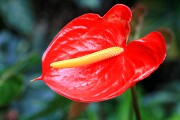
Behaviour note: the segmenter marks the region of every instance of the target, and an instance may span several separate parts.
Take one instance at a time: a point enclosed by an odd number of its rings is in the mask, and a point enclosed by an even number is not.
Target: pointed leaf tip
[[[36,81],[36,79],[33,79],[29,81],[31,83]]]
[[[42,77],[38,77],[38,78],[33,79],[28,82],[35,82],[37,80],[42,80]]]

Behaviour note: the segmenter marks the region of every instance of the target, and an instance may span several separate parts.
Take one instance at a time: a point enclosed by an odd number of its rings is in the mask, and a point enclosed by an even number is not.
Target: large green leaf
[[[27,70],[31,68],[33,63],[35,66],[39,60],[37,56],[38,55],[31,53],[29,56],[22,60],[17,62],[17,63],[10,67],[5,69],[5,70],[0,71],[0,107],[8,105],[13,100],[20,94],[22,90],[24,85],[23,82],[23,78],[20,73],[22,73]]]
[[[5,106],[7,105],[18,96],[21,91],[23,87],[23,81],[22,76],[18,74],[16,75],[17,74],[12,74],[12,75],[7,77],[7,79],[3,79],[6,77],[1,77],[0,82],[0,108],[1,106]]]

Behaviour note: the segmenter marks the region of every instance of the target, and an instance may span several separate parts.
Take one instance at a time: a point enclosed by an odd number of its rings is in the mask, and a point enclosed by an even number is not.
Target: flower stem
[[[136,116],[136,120],[141,120],[141,116],[139,108],[138,102],[137,98],[138,100],[137,95],[136,88],[135,84],[132,88],[131,86],[131,92],[132,98],[133,106]]]
[[[73,101],[71,105],[70,110],[68,116],[68,120],[73,120],[77,119],[82,112],[85,111],[86,108],[88,107],[89,103],[77,102]]]

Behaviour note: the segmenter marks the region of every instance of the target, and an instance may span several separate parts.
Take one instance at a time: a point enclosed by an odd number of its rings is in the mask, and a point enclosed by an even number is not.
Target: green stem
[[[131,86],[131,90],[132,98],[133,106],[136,116],[136,120],[141,120],[141,116],[139,108],[137,95],[136,91],[136,87],[135,84],[132,88]]]

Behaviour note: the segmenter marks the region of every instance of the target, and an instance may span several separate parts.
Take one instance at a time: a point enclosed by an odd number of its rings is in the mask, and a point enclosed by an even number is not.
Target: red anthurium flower
[[[42,76],[35,80],[42,80],[53,90],[57,93],[70,99],[82,102],[94,102],[106,100],[120,95],[139,81],[150,75],[154,71],[158,68],[158,67],[163,61],[165,57],[166,53],[166,49],[165,42],[163,37],[160,33],[156,32],[152,32],[144,37],[126,44],[130,30],[129,23],[131,19],[132,15],[130,10],[126,5],[118,4],[113,7],[102,17],[96,14],[89,13],[81,16],[73,20],[64,27],[57,35],[48,47],[46,51],[44,52],[42,60]],[[82,61],[73,63],[66,68],[60,68],[55,65],[52,65],[54,62],[76,58],[82,57],[86,56],[83,61],[83,65],[76,66],[76,64],[81,64]],[[108,53],[110,56],[106,58],[99,60],[103,55],[102,50],[118,48],[119,53],[114,55],[112,51]],[[95,56],[101,56],[98,58],[92,57],[95,52]],[[90,62],[94,60],[94,58],[98,62]]]

